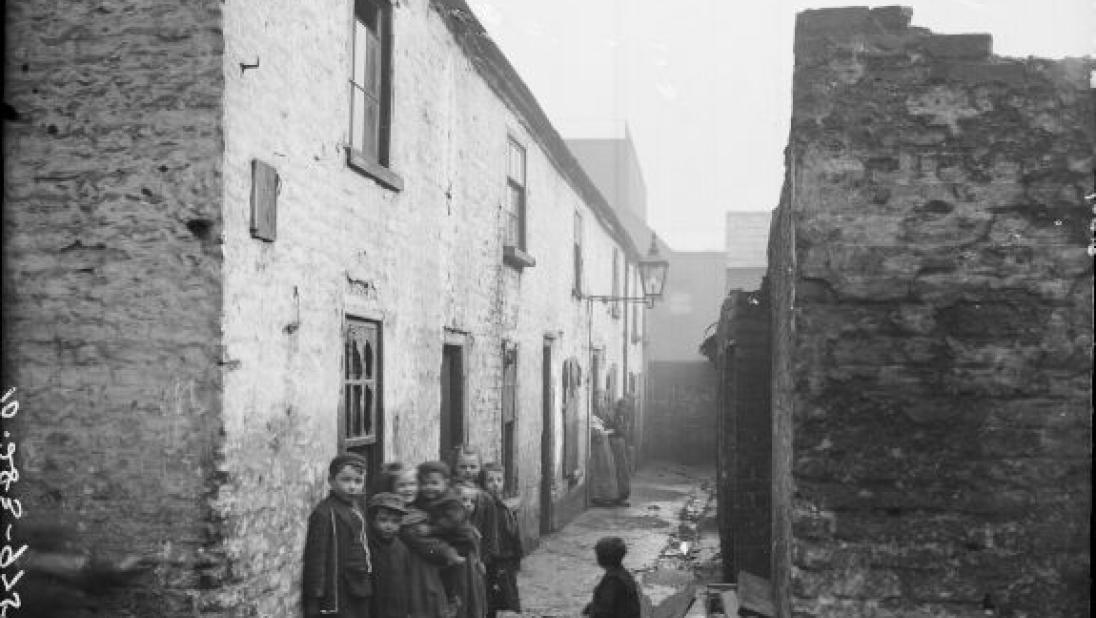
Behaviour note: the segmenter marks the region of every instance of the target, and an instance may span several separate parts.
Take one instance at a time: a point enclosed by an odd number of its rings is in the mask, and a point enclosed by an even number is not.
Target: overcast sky
[[[858,4],[828,0],[508,0],[468,0],[476,15],[527,83],[564,138],[621,136],[623,123],[628,122],[648,186],[648,222],[676,250],[722,250],[725,212],[731,210],[769,210],[776,206],[783,176],[782,152],[786,142],[789,121],[793,31],[796,12],[808,8]],[[902,4],[913,7],[913,24],[941,33],[987,32],[993,35],[995,52],[1002,55],[1054,57],[1096,55],[1096,0],[909,0]]]

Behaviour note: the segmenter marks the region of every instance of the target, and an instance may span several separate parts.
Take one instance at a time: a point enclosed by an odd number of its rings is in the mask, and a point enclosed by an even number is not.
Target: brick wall
[[[659,459],[694,464],[713,464],[716,453],[716,402],[718,383],[716,369],[706,361],[693,362],[649,362],[648,409],[644,434],[643,454],[646,459]]]
[[[976,615],[986,604],[1009,616],[1074,616],[1088,614],[1091,421],[1092,266],[1086,253],[1089,213],[1082,196],[1092,190],[1093,104],[1088,81],[1093,62],[992,57],[987,35],[936,35],[908,26],[909,12],[891,7],[808,11],[798,16],[789,177],[773,234],[770,274],[774,284],[774,437],[776,588],[780,597],[790,573],[795,616]],[[786,523],[790,517],[794,541],[788,548]]]
[[[5,104],[11,107],[4,124],[4,384],[19,387],[20,412],[12,432],[17,445],[25,523],[60,519],[76,532],[80,543],[109,558],[135,551],[161,558],[147,581],[154,589],[106,599],[108,615],[193,615],[198,589],[204,586],[203,551],[217,542],[204,525],[209,516],[200,497],[215,479],[220,381],[218,347],[222,265],[220,196],[222,188],[222,52],[219,2],[131,2],[121,0],[95,3],[9,3],[6,16]]]

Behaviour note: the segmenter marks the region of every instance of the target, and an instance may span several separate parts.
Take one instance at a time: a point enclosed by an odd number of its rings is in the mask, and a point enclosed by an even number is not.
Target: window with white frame
[[[523,146],[511,137],[508,141],[506,214],[507,219],[505,244],[523,251],[527,251],[526,206],[526,152]]]
[[[390,0],[354,0],[352,67],[350,82],[351,97],[350,106],[350,165],[390,186],[393,185],[393,176],[388,172],[391,131],[391,8]]]

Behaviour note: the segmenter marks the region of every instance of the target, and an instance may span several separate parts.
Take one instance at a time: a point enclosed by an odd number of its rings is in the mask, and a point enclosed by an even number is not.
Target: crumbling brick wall
[[[219,2],[119,1],[88,3],[8,3],[6,19],[4,158],[4,385],[17,387],[21,408],[12,431],[21,478],[12,488],[22,495],[25,522],[62,521],[83,546],[108,559],[134,552],[160,559],[146,579],[155,590],[108,598],[105,615],[194,615],[207,570],[217,566],[203,551],[218,541],[201,498],[217,474],[221,249],[220,245],[222,52]]]
[[[1091,427],[1092,266],[1087,251],[1089,213],[1082,196],[1093,187],[1093,104],[1088,82],[1093,62],[993,57],[989,35],[937,35],[909,25],[910,11],[888,7],[806,11],[797,20],[793,118],[788,155],[788,179],[773,235],[770,274],[774,281],[775,544],[774,583],[785,615],[817,616],[974,615],[989,607],[1010,616],[1077,616],[1088,614]]]
[[[724,575],[727,581],[735,581],[740,571],[767,578],[771,572],[772,421],[770,395],[771,356],[770,347],[770,310],[767,285],[760,291],[731,290],[723,305],[720,323],[716,336],[718,344],[716,358],[720,373],[718,447],[718,507]]]

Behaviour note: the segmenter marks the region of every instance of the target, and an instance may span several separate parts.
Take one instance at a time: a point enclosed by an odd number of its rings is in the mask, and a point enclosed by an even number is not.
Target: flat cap
[[[371,497],[368,502],[368,509],[383,508],[398,512],[405,515],[409,512],[402,500],[398,495],[388,492],[381,492]]]

